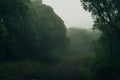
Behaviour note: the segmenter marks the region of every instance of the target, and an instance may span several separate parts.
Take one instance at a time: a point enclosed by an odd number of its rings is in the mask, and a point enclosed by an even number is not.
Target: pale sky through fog
[[[58,15],[59,16],[63,19],[65,24],[67,28],[72,27],[89,28],[91,28],[93,24],[92,17],[91,19],[91,14],[83,9],[81,5],[80,0],[43,0],[43,3],[51,6]]]

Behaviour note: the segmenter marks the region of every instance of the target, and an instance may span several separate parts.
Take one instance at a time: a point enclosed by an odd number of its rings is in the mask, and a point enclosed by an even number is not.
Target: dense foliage
[[[51,7],[44,5],[43,5],[41,0],[15,0],[17,1],[12,0],[6,1],[8,0],[1,0],[0,5],[0,15],[1,25],[0,23],[1,33],[0,31],[1,39],[3,36],[3,38],[5,37],[7,40],[6,41],[2,39],[3,42],[0,43],[6,42],[4,43],[7,43],[1,46],[1,47],[5,46],[4,48],[6,55],[1,55],[4,57],[9,60],[14,59],[12,60],[30,59],[41,59],[39,60],[45,59],[50,57],[50,53],[51,53],[58,48],[63,50],[67,43],[66,29],[64,23],[61,19],[61,18],[56,15]],[[7,34],[7,38],[6,38],[6,34]]]
[[[119,44],[120,38],[120,9],[119,0],[80,0],[85,10],[87,10],[92,13],[94,21],[93,31],[92,29],[87,30],[85,29],[71,28],[67,30],[62,19],[57,15],[51,7],[46,5],[42,3],[42,0],[0,0],[0,80],[57,80],[120,80],[120,42]]]
[[[120,72],[120,63],[119,65],[120,59],[120,42],[119,44],[120,38],[120,25],[119,27],[120,21],[120,4],[119,6],[120,1],[118,0],[81,0],[82,3],[84,8],[85,9],[91,12],[92,12],[92,13],[94,20],[94,24],[95,22],[94,27],[95,29],[99,29],[102,33],[100,40],[96,43],[98,43],[97,45],[96,52],[97,50],[96,54],[97,56],[96,60],[96,63],[94,67],[97,79],[98,80],[120,80],[119,76]]]
[[[54,69],[56,66],[56,62],[61,59],[59,58],[64,51],[68,43],[68,40],[66,28],[61,18],[55,14],[54,10],[49,6],[42,4],[42,0],[0,0],[0,79],[3,80],[33,80],[33,79],[37,80],[54,79],[55,74]]]
[[[5,63],[1,63],[0,66],[0,76],[1,80],[22,80],[20,79],[27,80],[44,80],[48,79],[53,80],[74,80],[72,79],[79,80],[93,80],[94,76],[93,72],[91,71],[92,63],[93,59],[95,56],[93,49],[93,40],[96,40],[96,36],[92,30],[88,30],[75,28],[71,28],[67,30],[67,32],[69,39],[70,39],[69,44],[66,49],[66,50],[62,56],[59,56],[60,52],[58,49],[54,52],[55,54],[49,56],[54,56],[58,59],[60,58],[61,60],[56,63],[46,62],[48,63],[44,62],[44,63],[37,60],[35,61],[31,60],[13,61],[9,61]],[[75,44],[79,43],[78,44],[78,45]],[[87,41],[86,39],[87,37]],[[57,54],[56,52],[57,50]]]

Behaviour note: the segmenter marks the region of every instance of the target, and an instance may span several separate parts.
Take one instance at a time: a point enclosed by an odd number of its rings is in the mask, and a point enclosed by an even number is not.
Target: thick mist
[[[120,80],[120,25],[120,0],[63,0],[23,0],[0,0],[0,80]],[[93,22],[94,20],[94,25],[92,26]],[[91,17],[92,14],[92,19]]]
[[[81,4],[80,1],[81,0],[43,0],[43,3],[51,6],[52,8],[53,6],[54,11],[63,19],[67,28],[71,27],[86,28],[92,28],[93,22],[91,15],[91,14],[83,9]]]

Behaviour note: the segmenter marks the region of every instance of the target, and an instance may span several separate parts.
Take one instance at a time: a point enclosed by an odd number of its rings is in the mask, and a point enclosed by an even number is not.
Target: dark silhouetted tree
[[[6,51],[8,53],[11,55],[13,60],[17,59],[21,60],[22,59],[39,59],[41,60],[42,58],[47,59],[47,57],[49,57],[53,51],[59,48],[63,48],[65,47],[67,43],[67,39],[66,30],[64,23],[61,18],[56,15],[51,7],[44,5],[43,5],[41,0],[15,0],[17,1],[12,0],[6,1],[8,0],[1,0],[0,3],[0,19],[5,27],[8,33],[8,37]]]
[[[101,37],[98,43],[99,45],[98,44],[99,49],[97,53],[96,54],[98,59],[97,60],[96,70],[96,74],[98,78],[98,79],[103,80],[118,80],[120,79],[118,74],[120,74],[119,71],[120,73],[120,68],[119,68],[120,66],[118,62],[120,61],[119,56],[120,58],[120,48],[119,47],[120,43],[119,45],[120,37],[120,25],[119,27],[120,21],[120,4],[119,6],[120,1],[118,0],[81,0],[82,3],[84,8],[85,9],[91,12],[92,12],[93,17],[94,21],[95,25],[94,23],[94,28],[95,28],[99,29],[102,33]]]

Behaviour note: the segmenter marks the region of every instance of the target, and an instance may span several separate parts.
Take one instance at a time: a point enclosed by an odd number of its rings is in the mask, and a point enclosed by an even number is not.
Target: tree
[[[2,23],[1,21],[0,23],[0,61],[5,60],[3,59],[7,59],[7,55],[5,50],[7,42],[8,33],[5,27]]]
[[[49,58],[52,54],[54,51],[58,50],[58,52],[66,47],[68,39],[67,37],[66,28],[63,21],[60,17],[56,15],[52,8],[46,5],[34,5],[36,6],[33,10],[32,8],[32,12],[31,10],[32,14],[29,20],[33,22],[33,24],[35,27],[36,33],[37,31],[36,35],[39,48],[39,52],[42,53],[39,55],[43,55],[40,57],[45,57]]]
[[[95,20],[95,22],[94,27],[97,28],[103,32],[106,36],[117,35],[118,35],[118,37],[119,37],[118,33],[119,35],[119,18],[120,20],[119,9],[118,4],[115,3],[119,3],[119,0],[96,0],[98,1],[94,0],[81,0],[81,1],[83,4],[84,9],[88,10],[88,11],[92,12],[93,17]]]
[[[118,80],[120,79],[118,75],[119,73],[117,72],[120,72],[120,68],[115,66],[120,66],[117,62],[119,62],[120,60],[118,57],[120,57],[120,48],[119,47],[120,43],[119,45],[120,35],[119,37],[120,33],[120,25],[119,27],[120,21],[120,6],[117,4],[120,3],[120,1],[118,0],[81,0],[82,3],[85,10],[89,10],[87,11],[92,12],[92,14],[94,21],[95,25],[94,23],[94,28],[95,28],[99,29],[102,33],[99,44],[99,49],[101,46],[101,50],[98,50],[102,52],[97,52],[97,55],[96,53],[98,60],[97,58],[97,63],[96,67],[97,65],[96,73],[97,77],[101,80]]]
[[[27,59],[37,59],[42,60],[43,58],[46,59],[46,54],[48,58],[48,56],[50,56],[53,51],[59,48],[64,48],[67,42],[66,28],[65,27],[64,23],[61,18],[56,15],[51,7],[47,6],[42,4],[42,0],[15,0],[17,1],[12,0],[6,1],[8,0],[2,0],[0,3],[0,19],[5,27],[8,33],[8,38],[7,43],[6,52],[9,53],[10,59],[16,60]]]
[[[28,8],[26,2],[27,4],[28,0],[19,0],[13,1],[15,0],[8,0],[10,1],[6,0],[1,0],[0,3],[0,20],[2,20],[2,22],[5,26],[8,32],[8,36],[6,51],[9,55],[13,56],[13,58],[16,58],[17,53],[16,52],[16,51],[18,47],[16,46],[18,41],[17,42],[17,38],[19,41],[20,39],[20,38],[18,39],[18,35],[20,37],[20,30],[24,28],[20,28],[22,24],[22,20],[25,15]]]

